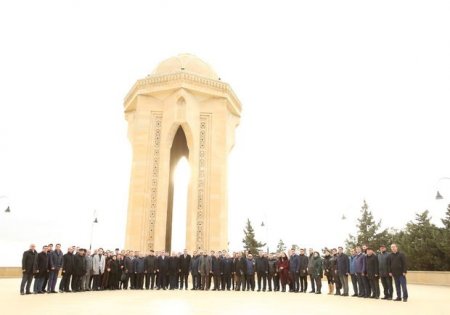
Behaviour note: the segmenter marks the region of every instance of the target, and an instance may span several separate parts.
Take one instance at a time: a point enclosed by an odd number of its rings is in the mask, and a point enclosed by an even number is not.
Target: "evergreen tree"
[[[372,213],[369,209],[368,203],[364,200],[363,206],[361,208],[361,212],[360,217],[356,226],[357,228],[357,232],[356,236],[349,234],[349,237],[346,241],[346,247],[354,247],[357,245],[362,245],[364,244],[372,246],[375,249],[379,248],[379,246],[383,244],[387,245],[392,237],[387,229],[379,231],[381,227],[381,219],[376,223]]]
[[[403,250],[407,257],[408,261],[408,268],[412,270],[423,270],[427,271],[438,270],[446,270],[445,260],[447,254],[442,249],[442,245],[444,245],[439,239],[441,236],[443,231],[431,223],[431,218],[427,209],[426,211],[416,214],[415,222],[408,222],[404,231],[399,239],[400,250]]]
[[[446,216],[442,219],[441,220],[444,226],[444,229],[448,231],[450,231],[450,204],[449,204],[446,212]]]
[[[253,228],[249,219],[247,219],[247,222],[246,227],[244,230],[245,237],[242,241],[244,244],[244,248],[250,253],[254,255],[256,255],[261,247],[265,246],[267,244],[259,242],[255,238],[255,233]]]
[[[300,250],[300,246],[296,244],[293,244],[291,247],[291,249],[294,249],[295,251]]]
[[[450,204],[449,204],[446,212],[446,216],[442,219],[441,220],[443,224],[443,228],[441,229],[440,230],[437,240],[436,239],[440,252],[441,250],[444,254],[444,255],[442,263],[442,269],[440,270],[444,270],[449,271],[450,269]]]
[[[286,249],[285,243],[281,240],[283,239],[280,239],[277,245],[277,253],[284,252]]]

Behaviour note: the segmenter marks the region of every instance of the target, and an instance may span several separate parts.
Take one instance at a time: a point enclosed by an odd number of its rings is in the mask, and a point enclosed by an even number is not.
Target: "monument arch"
[[[226,249],[228,242],[227,176],[228,166],[228,154],[234,144],[234,132],[240,121],[241,104],[229,85],[221,81],[212,68],[197,57],[186,53],[161,62],[149,76],[136,82],[126,97],[124,103],[126,119],[128,123],[128,135],[132,148],[132,166],[130,183],[125,246],[129,249],[144,251],[153,250],[170,250],[173,206],[173,175],[175,166],[179,158],[186,155],[191,172],[188,188],[186,230],[186,248],[191,251],[198,249]]]

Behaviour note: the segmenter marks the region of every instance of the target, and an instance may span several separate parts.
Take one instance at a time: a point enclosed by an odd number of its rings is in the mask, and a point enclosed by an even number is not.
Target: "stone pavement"
[[[342,314],[349,315],[356,314],[360,315],[401,314],[446,315],[450,314],[450,287],[442,286],[408,285],[410,298],[407,303],[389,301],[322,295],[298,293],[260,292],[224,292],[208,291],[204,292],[194,291],[150,291],[107,291],[95,292],[30,295],[21,296],[19,293],[20,279],[0,279],[0,301],[2,308],[2,314],[73,314],[87,314],[91,315],[112,314],[130,315],[137,314],[242,314],[260,315],[267,314],[277,315],[286,314]]]

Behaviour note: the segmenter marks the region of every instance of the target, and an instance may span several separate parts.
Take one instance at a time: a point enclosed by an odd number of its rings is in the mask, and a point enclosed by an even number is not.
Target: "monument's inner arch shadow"
[[[170,161],[169,188],[167,208],[166,236],[165,245],[165,250],[169,252],[171,251],[172,240],[173,216],[174,196],[175,176],[175,170],[178,163],[181,158],[184,157],[189,161],[189,148],[188,148],[186,136],[182,127],[180,125],[174,137],[170,153]],[[188,215],[186,211],[183,211],[184,215]],[[185,210],[187,210],[187,203],[185,206]],[[187,194],[187,190],[185,193]]]

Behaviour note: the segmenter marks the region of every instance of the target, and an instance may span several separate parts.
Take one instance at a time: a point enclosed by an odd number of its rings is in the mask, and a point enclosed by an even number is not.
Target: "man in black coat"
[[[392,277],[389,275],[387,267],[387,262],[390,254],[386,250],[386,246],[381,244],[380,248],[380,252],[378,255],[379,270],[379,274],[384,291],[384,297],[381,299],[388,300],[392,300],[393,287],[392,286]]]
[[[266,291],[267,276],[269,271],[269,268],[267,256],[263,251],[259,251],[259,255],[256,259],[255,262],[255,267],[257,275],[257,281],[258,287],[257,291],[260,292],[262,288],[262,290],[262,291]],[[261,279],[263,283],[263,284],[261,289]]]
[[[238,252],[234,263],[235,279],[235,290],[240,292],[241,288],[241,283],[242,285],[242,291],[245,291],[246,287],[245,275],[246,273],[246,260],[244,256],[243,258],[242,252]]]
[[[125,272],[125,276],[123,281],[122,282],[123,289],[126,290],[128,289],[128,286],[131,276],[134,275],[134,270],[132,256],[133,258],[133,252],[127,251],[124,258],[123,265],[123,271]],[[131,283],[130,288],[134,290],[134,283]]]
[[[74,248],[73,247],[69,247],[67,253],[63,255],[62,275],[62,279],[60,283],[59,290],[60,293],[65,292],[71,292],[69,288],[70,288],[70,284],[73,272],[74,257],[73,252]]]
[[[156,259],[155,254],[153,250],[151,250],[149,255],[144,258],[144,263],[145,283],[145,287],[148,291],[149,288],[154,289],[155,280],[156,268]]]
[[[183,284],[185,288],[186,291],[188,288],[188,279],[190,268],[191,261],[191,257],[188,253],[186,249],[184,249],[184,254],[179,257],[180,273],[180,289],[183,289]]]
[[[371,247],[368,247],[367,251],[366,260],[366,265],[367,277],[369,281],[370,291],[371,289],[372,295],[369,297],[378,299],[380,295],[379,282],[379,269],[378,258]]]
[[[290,284],[290,288],[289,292],[298,292],[299,290],[299,257],[296,252],[294,248],[290,250],[289,265],[289,272]]]
[[[47,254],[48,248],[47,246],[43,246],[42,251],[37,255],[37,259],[35,260],[34,269],[35,277],[34,294],[40,294],[44,293],[43,290],[43,285],[46,277],[48,273],[48,258]]]
[[[179,263],[179,259],[174,251],[172,254],[169,258],[168,263],[168,270],[169,278],[170,290],[173,290],[178,288],[178,274],[180,267]]]
[[[158,285],[158,290],[161,289],[166,290],[167,286],[167,279],[166,277],[168,273],[169,265],[169,260],[164,251],[162,251],[160,256],[157,261],[157,270],[159,282]]]
[[[399,252],[397,244],[391,244],[391,253],[388,259],[388,269],[389,275],[393,277],[395,282],[397,297],[395,301],[402,301],[402,290],[403,292],[403,301],[407,303],[408,295],[406,279],[407,268],[406,259],[405,255],[403,253]]]
[[[190,265],[190,269],[192,277],[192,290],[196,290],[200,289],[201,285],[200,281],[201,279],[199,271],[199,256],[196,250],[195,252],[194,250]]]
[[[57,280],[59,272],[62,266],[63,260],[63,254],[61,250],[61,246],[60,244],[56,244],[56,248],[54,251],[50,251],[48,254],[49,260],[49,270],[48,290],[46,290],[50,293],[57,293],[55,290]]]
[[[305,255],[305,251],[304,249],[300,249],[299,262],[299,268],[300,288],[300,292],[304,292],[305,293],[307,292],[307,288],[308,264],[309,260],[307,256]]]
[[[83,249],[79,249],[76,255],[74,255],[73,259],[73,263],[72,284],[72,291],[75,292],[80,292],[81,290],[81,279],[86,273],[85,254],[85,250]]]
[[[339,278],[341,286],[343,289],[343,296],[348,296],[349,294],[348,276],[350,272],[350,260],[348,256],[344,253],[343,252],[343,247],[338,247],[338,254],[336,257],[337,271],[337,275]]]
[[[230,291],[231,285],[231,280],[233,272],[234,267],[233,260],[227,252],[222,260],[223,266],[223,274],[221,287],[223,291],[224,290]]]
[[[220,277],[222,272],[221,267],[221,261],[217,252],[215,254],[211,256],[211,268],[214,286],[213,291],[219,291],[220,289],[220,284],[219,286],[220,281]]]
[[[31,294],[30,289],[32,283],[33,277],[33,268],[37,253],[35,249],[35,245],[31,243],[29,250],[28,250],[23,253],[22,264],[22,279],[20,287],[20,291],[21,295],[27,294]],[[25,285],[26,287],[26,292],[25,289]]]

